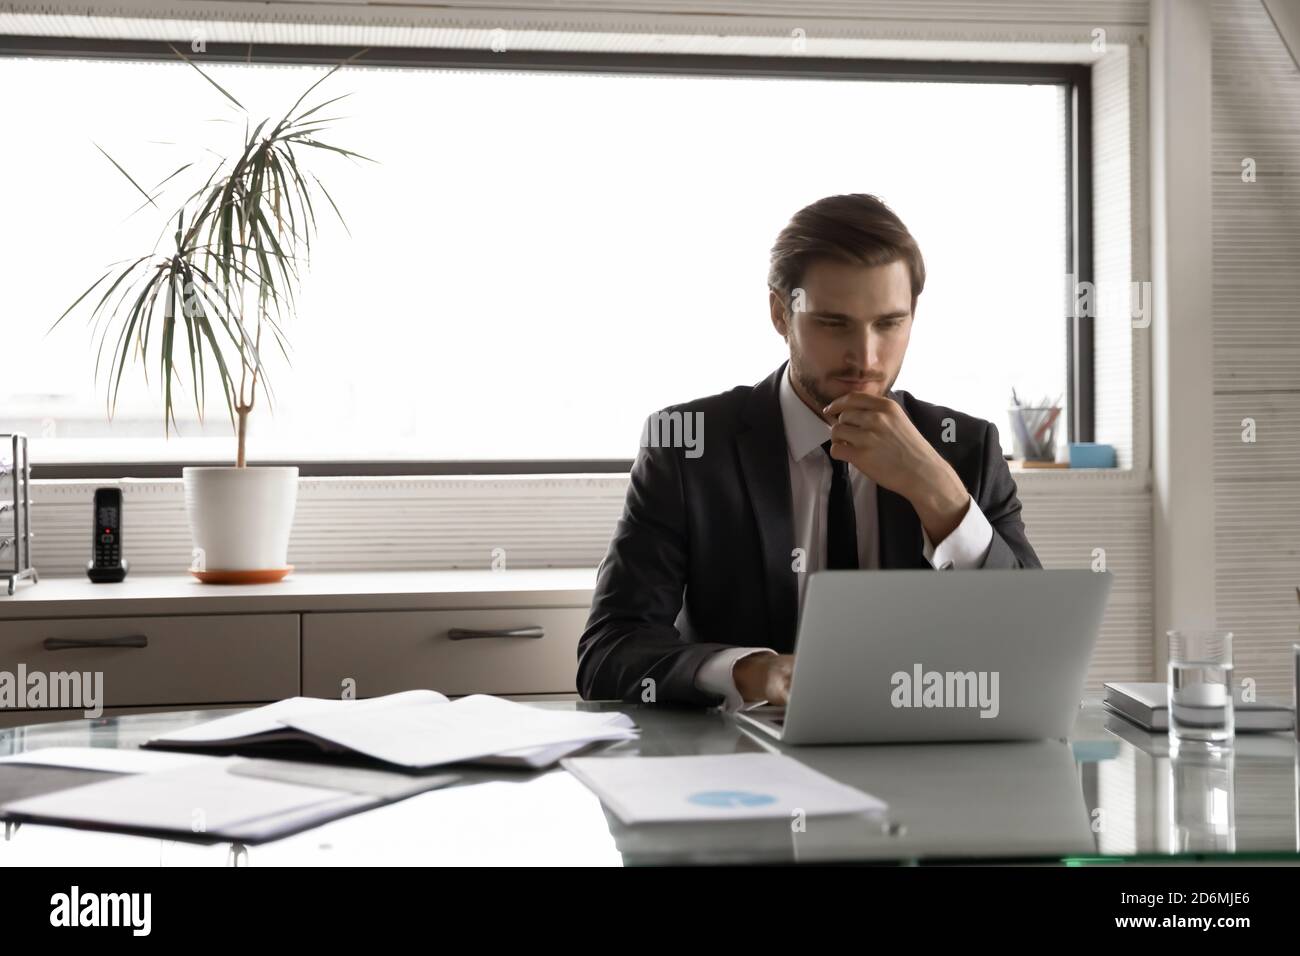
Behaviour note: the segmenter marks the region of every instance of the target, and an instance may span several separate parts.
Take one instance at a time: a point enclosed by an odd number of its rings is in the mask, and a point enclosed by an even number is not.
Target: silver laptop
[[[1023,569],[951,571],[907,570],[829,571],[812,574],[805,594],[788,703],[785,707],[762,706],[736,713],[736,719],[791,744],[807,744],[1038,739],[1067,737],[1074,720],[1111,585],[1110,572]]]

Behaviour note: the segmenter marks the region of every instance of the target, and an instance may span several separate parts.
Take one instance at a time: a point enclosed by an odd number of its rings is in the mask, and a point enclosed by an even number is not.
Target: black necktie
[[[859,569],[855,513],[847,463],[830,457],[831,440],[820,445],[832,464],[833,474],[827,509],[827,568],[832,570],[839,569]]]

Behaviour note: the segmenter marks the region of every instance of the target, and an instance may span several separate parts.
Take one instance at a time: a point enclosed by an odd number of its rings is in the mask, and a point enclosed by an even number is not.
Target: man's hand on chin
[[[831,458],[848,462],[883,487],[904,497],[913,505],[930,540],[939,544],[955,530],[965,516],[970,503],[970,495],[954,470],[917,430],[900,405],[891,399],[860,392],[852,392],[835,399],[823,411],[824,416],[836,420],[831,429]]]

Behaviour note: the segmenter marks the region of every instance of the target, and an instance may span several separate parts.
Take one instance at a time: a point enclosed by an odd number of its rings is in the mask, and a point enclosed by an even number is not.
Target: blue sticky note
[[[1069,447],[1069,462],[1071,468],[1112,468],[1116,467],[1117,458],[1114,446],[1108,444],[1084,442],[1070,442]]]

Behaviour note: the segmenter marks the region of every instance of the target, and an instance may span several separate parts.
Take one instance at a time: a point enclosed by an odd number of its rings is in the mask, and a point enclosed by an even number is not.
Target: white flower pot
[[[183,472],[186,508],[194,550],[191,570],[203,580],[222,580],[221,575],[259,573],[261,577],[250,577],[245,580],[275,580],[288,573],[287,551],[296,503],[298,483],[298,467],[184,467]]]

